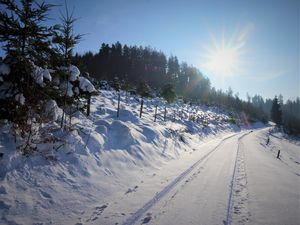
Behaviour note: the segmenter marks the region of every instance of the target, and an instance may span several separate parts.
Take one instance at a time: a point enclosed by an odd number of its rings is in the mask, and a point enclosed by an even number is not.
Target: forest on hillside
[[[200,104],[215,105],[232,112],[240,114],[242,112],[246,113],[250,121],[260,120],[266,122],[271,119],[279,125],[277,126],[282,126],[285,132],[293,134],[300,134],[300,99],[283,101],[283,96],[280,94],[272,99],[265,99],[261,96],[257,94],[253,96],[247,95],[246,101],[240,98],[238,93],[234,93],[230,87],[226,90],[218,90],[211,85],[209,78],[204,75],[199,69],[185,62],[179,62],[177,57],[172,55],[168,57],[162,52],[150,47],[121,45],[120,41],[110,45],[103,42],[97,54],[90,51],[82,55],[76,54],[74,59],[83,71],[88,71],[95,80],[107,80],[111,81],[112,85],[116,85],[123,89],[131,89],[135,87],[141,86],[141,83],[145,83],[150,86],[152,92],[157,93],[167,84],[172,86],[178,99],[181,98],[186,102]],[[275,115],[273,107],[278,106]]]
[[[209,79],[199,69],[184,62],[179,62],[176,56],[167,56],[161,51],[148,47],[123,45],[118,42],[110,45],[103,43],[97,53],[88,52],[84,54],[74,54],[74,48],[83,36],[76,34],[73,27],[75,20],[68,10],[62,16],[60,24],[49,25],[52,20],[46,15],[55,6],[45,3],[38,3],[32,0],[22,1],[21,6],[12,0],[0,2],[4,9],[0,13],[0,39],[5,55],[0,63],[0,118],[9,120],[24,126],[24,131],[29,130],[27,120],[37,116],[40,120],[47,120],[49,116],[40,114],[47,105],[56,104],[63,109],[63,116],[61,120],[62,128],[66,122],[66,116],[70,117],[70,122],[73,113],[82,108],[82,101],[87,99],[88,103],[91,95],[97,93],[88,76],[93,78],[95,85],[101,80],[108,80],[115,89],[132,90],[143,96],[157,96],[166,93],[174,93],[174,97],[168,99],[174,100],[175,97],[191,104],[198,104],[215,105],[231,113],[233,117],[246,116],[249,122],[273,120],[278,126],[283,128],[287,133],[300,134],[300,99],[284,101],[281,95],[272,99],[264,99],[260,95],[248,96],[247,100],[243,100],[229,87],[227,91],[217,89],[212,86]]]

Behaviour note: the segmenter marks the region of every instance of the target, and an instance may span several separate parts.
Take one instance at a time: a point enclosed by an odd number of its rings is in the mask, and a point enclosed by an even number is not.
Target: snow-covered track
[[[241,141],[245,136],[250,134],[252,132],[251,131],[247,133],[238,138],[238,145],[233,172],[230,185],[230,191],[228,200],[226,217],[226,221],[224,221],[224,225],[230,225],[232,222],[233,217],[233,213],[237,213],[242,214],[241,217],[243,217],[244,222],[248,219],[247,215],[248,213],[245,208],[242,209],[243,213],[239,210],[243,207],[239,206],[242,202],[237,201],[240,200],[244,201],[242,194],[247,195],[246,185],[242,184],[247,182],[244,161],[244,154],[241,147],[242,143]]]
[[[139,209],[128,218],[123,224],[124,225],[132,225],[136,223],[145,213],[157,203],[167,194],[181,181],[197,167],[201,163],[211,155],[217,150],[218,150],[221,145],[227,140],[235,136],[240,134],[241,133],[237,133],[229,136],[221,140],[217,146],[216,146],[211,150],[203,156],[196,162],[186,170],[183,172],[178,176],[169,184],[159,192],[150,200],[142,207]],[[245,134],[241,136],[242,138]]]

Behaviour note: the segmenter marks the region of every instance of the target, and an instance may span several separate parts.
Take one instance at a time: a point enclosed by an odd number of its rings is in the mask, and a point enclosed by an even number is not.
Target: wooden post
[[[173,120],[175,123],[176,116],[176,112],[174,108],[173,112],[174,116],[173,115]]]
[[[141,100],[140,114],[140,119],[142,116],[143,105],[144,101],[143,103],[143,97]]]
[[[167,110],[165,105],[164,117],[164,121],[166,121],[166,118]]]
[[[87,101],[87,116],[91,115],[90,114],[90,105],[91,97],[89,94]]]
[[[120,105],[120,93],[118,93],[118,100],[117,113],[117,119],[119,117]]]
[[[277,158],[279,159],[280,157],[280,150],[278,150]]]
[[[181,112],[180,115],[182,121],[183,119],[183,113],[184,111],[181,107]]]
[[[158,106],[156,104],[155,109],[154,122],[156,122],[157,112],[157,108]]]
[[[268,145],[270,140],[270,137],[268,137],[267,140],[266,145]]]
[[[71,106],[69,108],[70,110],[69,114],[70,112],[69,117],[69,126],[71,129],[72,121],[72,111]]]
[[[65,111],[63,107],[63,109],[61,121],[61,128],[63,128],[64,123],[64,119]]]

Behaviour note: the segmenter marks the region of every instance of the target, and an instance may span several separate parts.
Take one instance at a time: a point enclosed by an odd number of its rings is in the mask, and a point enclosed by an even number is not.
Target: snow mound
[[[44,107],[44,114],[49,120],[53,120],[55,121],[61,116],[62,112],[62,111],[58,106],[56,102],[56,101],[51,99],[47,102],[46,103]]]
[[[109,144],[106,147],[107,150],[112,149],[124,149],[124,148],[128,150],[128,146],[129,147],[137,142],[136,141],[133,135],[130,127],[125,123],[121,121],[117,120],[114,120],[108,129],[109,140]]]
[[[35,65],[33,72],[32,71],[32,76],[35,80],[37,84],[42,85],[44,81],[44,78],[50,81],[52,80],[52,78],[48,69],[44,69],[40,67],[36,66]]]
[[[70,79],[70,81],[74,81],[77,80],[78,76],[79,78],[80,73],[79,69],[75,66],[74,65],[70,65],[68,69],[70,73],[69,81]]]
[[[69,82],[68,81],[67,88],[67,96],[72,97],[74,94],[73,89],[73,85]]]
[[[80,89],[86,92],[89,92],[90,93],[95,91],[96,90],[94,86],[89,80],[84,77],[79,77],[79,83],[80,83],[79,85]]]

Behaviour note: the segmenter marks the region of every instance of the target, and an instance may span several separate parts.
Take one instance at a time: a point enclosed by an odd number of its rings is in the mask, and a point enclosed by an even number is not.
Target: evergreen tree
[[[170,104],[171,103],[175,100],[176,95],[174,90],[174,86],[171,84],[166,84],[162,89],[162,90],[161,94],[164,99]]]
[[[275,122],[277,126],[280,126],[282,123],[282,113],[281,109],[277,96],[275,96],[275,98],[273,100],[271,111],[271,120],[272,118],[273,122]]]
[[[73,31],[74,22],[76,21],[73,16],[73,12],[70,14],[68,9],[66,5],[65,8],[65,15],[61,15],[61,24],[56,25],[54,33],[53,43],[56,44],[56,49],[59,54],[59,60],[61,61],[57,62],[61,65],[66,66],[70,65],[74,54],[74,49],[75,45],[79,43],[79,42],[82,37],[82,35],[75,35]]]
[[[43,2],[39,4],[39,3],[33,0],[22,0],[20,5],[13,0],[1,0],[0,3],[5,10],[0,10],[0,41],[4,43],[3,47],[7,55],[7,56],[19,58],[20,57],[24,60],[29,59],[38,65],[43,66],[47,63],[49,57],[53,52],[51,48],[51,39],[53,27],[49,27],[41,24],[47,19],[47,12],[51,9],[52,5]]]
[[[10,69],[10,73],[2,79],[3,83],[3,87],[0,91],[5,92],[6,99],[1,99],[1,118],[6,118],[18,123],[26,123],[29,112],[41,110],[43,101],[49,98],[48,96],[53,90],[46,88],[51,80],[51,76],[48,70],[40,67],[47,67],[50,55],[54,53],[51,47],[51,40],[53,28],[42,23],[47,19],[47,14],[52,5],[43,3],[38,3],[32,0],[22,0],[19,4],[12,0],[0,0],[0,6],[6,10],[0,10],[0,40],[3,44],[3,49],[6,55],[3,61]],[[5,93],[0,93],[1,95]]]
[[[169,82],[171,82],[175,85],[177,83],[180,71],[180,68],[177,57],[175,56],[170,56],[168,60],[168,67],[167,76],[169,80]]]
[[[150,92],[150,88],[148,84],[143,81],[141,81],[138,86],[137,88],[137,92],[142,98],[145,97],[149,97],[151,96]]]
[[[63,127],[66,115],[66,111],[68,111],[69,117],[69,124],[71,125],[72,114],[77,111],[80,99],[80,97],[86,98],[88,103],[87,108],[88,115],[89,113],[89,108],[91,93],[83,88],[82,87],[81,82],[91,82],[82,77],[79,77],[80,73],[79,69],[75,66],[71,64],[74,62],[74,48],[76,44],[78,44],[82,36],[83,35],[74,34],[73,27],[76,20],[73,16],[73,11],[70,15],[66,4],[65,15],[61,15],[61,24],[57,25],[55,31],[53,41],[56,44],[57,58],[53,59],[57,69],[57,79],[59,79],[61,84],[61,90],[63,91],[57,100],[58,100],[60,105],[63,109],[63,114],[61,120],[61,127]]]

